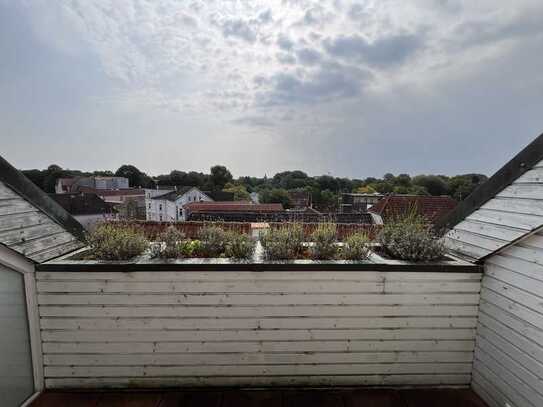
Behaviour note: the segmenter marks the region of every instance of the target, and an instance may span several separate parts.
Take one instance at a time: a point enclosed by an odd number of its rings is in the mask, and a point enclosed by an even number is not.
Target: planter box
[[[375,255],[367,263],[309,261],[242,263],[215,259],[179,260],[167,262],[142,258],[133,262],[99,262],[60,260],[39,265],[36,273],[44,357],[46,386],[50,388],[77,387],[158,387],[215,385],[219,386],[334,385],[469,385],[480,290],[481,268],[457,259],[433,264],[415,264],[381,259]]]

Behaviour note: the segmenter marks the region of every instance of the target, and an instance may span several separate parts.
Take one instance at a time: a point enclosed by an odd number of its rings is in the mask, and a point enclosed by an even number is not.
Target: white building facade
[[[146,221],[169,222],[186,221],[185,205],[192,202],[210,202],[214,200],[196,187],[189,187],[179,191],[160,191],[156,194],[157,190],[146,190]]]

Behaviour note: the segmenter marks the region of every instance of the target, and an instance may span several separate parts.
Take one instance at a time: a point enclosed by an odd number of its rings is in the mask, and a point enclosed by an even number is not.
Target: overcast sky
[[[42,168],[52,163],[73,169],[113,169],[128,162],[151,174],[166,173],[173,169],[206,171],[216,163],[227,165],[235,175],[262,175],[290,169],[302,169],[313,175],[326,174],[354,177],[381,176],[385,173],[492,173],[543,131],[543,2],[539,0],[417,0],[409,1],[285,0],[239,1],[185,0],[72,0],[0,0],[0,154],[19,168]]]

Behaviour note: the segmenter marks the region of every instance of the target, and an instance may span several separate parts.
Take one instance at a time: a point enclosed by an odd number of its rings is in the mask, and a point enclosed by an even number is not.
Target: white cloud
[[[335,134],[350,140],[358,139],[352,134],[380,132],[374,120],[361,112],[368,112],[379,106],[400,114],[399,94],[423,101],[439,99],[439,90],[454,81],[459,89],[469,88],[470,82],[484,79],[490,61],[507,61],[514,52],[528,47],[528,43],[543,44],[543,5],[540,0],[518,0],[511,2],[452,0],[365,0],[242,0],[238,1],[170,0],[143,1],[127,0],[37,0],[23,2],[22,8],[38,39],[44,46],[75,59],[84,57],[95,61],[112,85],[99,101],[113,111],[146,114],[150,111],[216,120],[219,133],[221,120],[240,132],[266,129],[269,140],[283,140],[288,136],[301,145],[303,140]],[[503,69],[503,81],[516,82],[515,72]],[[538,56],[534,54],[525,63],[538,65]],[[0,6],[11,7],[9,0],[0,0]],[[416,113],[416,106],[406,103]]]

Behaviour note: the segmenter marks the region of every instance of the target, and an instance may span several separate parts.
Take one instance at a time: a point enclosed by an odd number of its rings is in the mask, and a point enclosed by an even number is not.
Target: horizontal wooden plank
[[[518,198],[534,200],[543,200],[543,190],[542,185],[538,184],[525,184],[515,183],[502,190],[497,196],[503,197]]]
[[[85,246],[85,244],[78,240],[74,240],[49,247],[36,253],[29,255],[33,260],[39,263],[44,262],[76,250],[81,248]]]
[[[478,332],[477,347],[499,359],[504,358],[508,358],[514,363],[519,364],[524,368],[530,372],[530,375],[521,375],[524,377],[533,375],[541,380],[543,377],[543,364],[541,361],[541,356],[543,352],[539,355],[539,361],[530,356],[521,349],[503,338],[489,329],[481,326]]]
[[[522,254],[517,251],[512,251],[508,249],[501,254],[490,257],[485,263],[486,266],[495,265],[503,268],[510,272],[518,273],[539,281],[543,281],[543,265],[537,264],[511,255],[510,253],[517,254]],[[529,248],[524,250],[530,250]]]
[[[543,318],[541,314],[530,309],[521,304],[515,302],[492,291],[485,289],[483,289],[481,301],[481,307],[487,303],[489,303],[504,310],[520,319],[529,323],[540,329],[543,329]]]
[[[89,282],[65,282],[37,281],[38,292],[56,292],[83,293],[87,292],[96,293],[100,292],[111,293],[169,293],[303,293],[419,293],[458,292],[469,293],[478,292],[480,288],[479,282],[366,282],[308,282],[291,281],[287,282],[250,281],[227,283],[208,282],[196,283],[168,282],[109,282],[105,281]]]
[[[474,368],[472,374],[472,380],[471,385],[474,390],[480,396],[488,403],[490,407],[502,407],[508,404],[511,406],[516,405],[524,407],[533,407],[525,400],[520,402],[524,404],[516,404],[504,393],[505,389],[495,382],[492,381],[492,373],[487,373],[487,369],[480,361]],[[479,389],[484,389],[482,394]]]
[[[402,351],[413,352],[420,351],[424,352],[437,351],[472,352],[475,345],[475,340],[376,340],[372,341],[368,340],[304,341],[290,341],[232,342],[228,341],[218,342],[105,342],[88,343],[82,342],[43,342],[43,350],[44,354],[64,353],[134,354],[149,353],[181,353],[185,354],[194,353],[223,353],[294,352],[393,352]]]
[[[64,329],[83,330],[88,329],[93,330],[140,329],[144,330],[149,329],[247,329],[310,329],[377,328],[471,328],[476,326],[476,318],[472,317],[405,317],[331,318],[274,318],[264,319],[247,318],[241,319],[227,318],[205,319],[167,319],[163,318],[131,319],[101,318],[50,318],[42,317],[41,322],[42,329]]]
[[[458,230],[474,233],[485,236],[510,242],[519,238],[526,234],[526,230],[522,229],[488,223],[467,219],[455,227],[455,231]],[[462,240],[461,235],[458,240]],[[452,232],[453,236],[456,232]]]
[[[63,244],[69,243],[75,240],[74,236],[61,228],[52,234],[41,236],[31,240],[12,245],[14,249],[23,253],[29,256],[40,252],[46,250],[51,247],[57,246]]]
[[[177,306],[61,306],[39,306],[40,316],[49,317],[129,317],[133,318],[142,317],[170,318],[174,317],[183,318],[217,318],[222,317],[233,318],[298,317],[357,317],[372,316],[376,317],[391,316],[477,316],[478,307],[474,305],[465,306],[461,305],[448,306],[440,305],[423,305],[417,306],[401,305],[361,306],[355,305],[287,306],[186,306],[177,305]]]
[[[15,199],[0,200],[0,212],[1,220],[5,216],[10,216],[16,214],[27,212],[37,212],[38,210],[28,202],[21,198],[13,198]]]
[[[492,251],[484,248],[480,247],[455,239],[452,231],[447,233],[443,240],[445,245],[448,249],[452,251],[472,258],[477,259],[484,257],[492,253]]]
[[[543,330],[540,329],[517,316],[513,315],[498,307],[488,302],[482,302],[480,308],[480,312],[479,319],[485,326],[489,326],[492,320],[499,321],[504,325],[510,328],[521,335],[528,338],[537,343],[543,343]]]
[[[477,329],[478,335],[488,338],[492,338],[493,343],[498,343],[498,341],[503,340],[507,341],[515,346],[530,357],[543,364],[543,347],[539,344],[533,341],[532,338],[526,337],[516,330],[485,314],[481,314],[478,327]]]
[[[362,295],[356,294],[263,294],[109,294],[103,293],[101,294],[38,294],[38,304],[43,305],[171,305],[177,304],[184,305],[332,305],[393,305],[397,304],[408,305],[454,305],[458,304],[475,305],[479,303],[479,293],[457,294],[449,294],[445,293],[435,294],[416,293],[408,294],[366,294]]]
[[[515,279],[514,283],[522,288],[518,288],[510,284],[506,281],[499,280],[489,276],[484,281],[484,288],[492,291],[513,301],[523,305],[541,314],[543,319],[543,298],[532,294],[523,288],[522,286],[526,283]]]
[[[228,376],[237,375],[242,376],[295,375],[348,375],[395,374],[468,374],[471,370],[471,363],[415,363],[393,364],[372,364],[350,365],[338,364],[316,365],[285,365],[209,366],[119,366],[112,367],[108,366],[75,366],[71,367],[57,366],[45,366],[44,371],[45,377],[161,377],[175,376],[179,377],[188,376]]]
[[[532,215],[507,212],[489,209],[484,209],[484,207],[467,216],[467,220],[472,220],[491,224],[500,225],[521,229],[526,231],[530,231],[542,225],[543,225],[543,216]]]
[[[543,396],[521,379],[523,373],[518,371],[516,366],[511,365],[506,359],[502,358],[498,361],[490,355],[478,347],[475,356],[475,363],[477,367],[483,374],[486,372],[486,376],[491,380],[502,385],[506,384],[503,388],[507,390],[507,395],[519,394],[529,401],[535,406],[543,406]],[[498,377],[502,379],[499,381],[495,380]],[[498,357],[501,355],[494,355]]]
[[[485,209],[498,210],[506,212],[539,216],[543,216],[543,201],[530,199],[498,197],[489,201],[481,207]]]
[[[0,231],[4,231],[16,229],[22,229],[38,225],[48,224],[52,223],[51,219],[42,213],[37,211],[35,212],[26,212],[5,216],[0,217]]]
[[[326,330],[313,329],[279,330],[275,329],[269,330],[260,329],[248,330],[187,330],[183,331],[145,330],[90,331],[72,330],[42,330],[42,340],[54,342],[132,342],[219,341],[229,341],[312,340],[423,340],[473,340],[475,336],[475,329],[452,329],[448,328],[440,329],[423,329],[419,328],[409,329],[402,328],[398,329],[389,328],[385,329],[352,329],[344,330],[340,329]]]
[[[151,388],[172,387],[245,386],[261,387],[276,386],[331,386],[335,385],[350,386],[423,385],[468,385],[472,376],[468,374],[419,374],[383,375],[344,375],[334,376],[330,375],[312,376],[256,376],[234,377],[183,377],[137,378],[131,377],[99,378],[46,378],[45,383],[47,388],[103,388],[134,387]]]
[[[16,245],[20,243],[27,242],[44,238],[63,232],[63,230],[61,226],[51,221],[50,222],[15,229],[5,230],[0,232],[0,242],[8,246]]]
[[[120,355],[94,354],[45,354],[44,359],[45,365],[54,366],[137,366],[141,365],[180,366],[221,365],[246,365],[315,364],[353,364],[376,363],[437,363],[442,362],[467,363],[472,361],[473,353],[469,352],[353,352],[339,353],[245,353],[223,354],[155,354]]]
[[[482,248],[492,252],[502,247],[511,241],[507,240],[499,239],[491,237],[486,235],[482,235],[469,231],[463,229],[464,227],[469,228],[469,224],[467,225],[463,225],[468,222],[463,221],[456,226],[454,230],[450,231],[447,235],[448,237],[464,243]]]
[[[542,184],[541,186],[543,187],[543,168],[536,167],[527,171],[514,181],[514,184],[531,183],[537,183]]]
[[[221,272],[219,276],[214,272],[202,272],[194,271],[174,272],[139,271],[135,272],[36,272],[36,280],[81,281],[105,281],[103,280],[122,282],[157,282],[164,281],[171,282],[182,281],[187,282],[194,281],[198,282],[209,281],[215,282],[278,281],[298,281],[302,282],[335,281],[369,281],[373,282],[394,281],[463,281],[478,281],[481,277],[480,273],[417,272],[374,272],[370,271],[352,272],[342,272],[338,271],[322,272],[301,271],[291,272],[280,271],[272,272]]]

